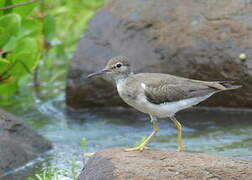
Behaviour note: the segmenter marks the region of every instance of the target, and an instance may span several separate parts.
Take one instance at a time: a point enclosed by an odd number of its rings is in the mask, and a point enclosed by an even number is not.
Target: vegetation
[[[35,178],[30,177],[26,180],[59,180],[59,171],[51,167],[45,170],[40,174],[35,174]]]
[[[104,0],[77,0],[73,1],[65,0],[1,0],[0,3],[0,105],[11,104],[11,97],[19,93],[30,91],[31,83],[34,90],[39,94],[41,88],[52,85],[55,80],[64,77],[69,59],[71,59],[74,50],[79,39],[83,36],[83,32],[86,30],[87,24],[90,19],[94,14],[96,9],[104,3]],[[46,81],[46,86],[41,82]]]
[[[86,151],[86,141],[87,141],[85,137],[84,136],[81,140],[80,145],[81,143],[82,152],[85,153]]]
[[[34,177],[28,177],[27,180],[58,180],[62,179],[63,176],[65,180],[67,178],[68,179],[75,180],[77,179],[77,175],[76,162],[75,158],[72,158],[72,161],[69,163],[71,168],[69,169],[59,169],[53,166],[50,166],[40,172],[35,174]]]
[[[59,169],[53,166],[50,166],[40,172],[35,174],[34,177],[28,177],[27,180],[58,180],[62,178],[60,177],[66,177],[69,179],[73,180],[77,179],[77,173],[76,160],[74,156],[71,161],[72,162],[68,162],[70,169]],[[87,138],[83,137],[80,142],[80,143],[82,149],[83,155],[83,159],[84,159],[84,155],[86,151],[86,139]],[[84,160],[82,161],[84,162]]]
[[[75,1],[64,0],[0,0],[0,106],[7,105],[14,103],[14,99],[25,95],[30,98],[32,93],[41,100],[45,95],[48,99],[48,91],[54,90],[49,96],[58,95],[60,90],[64,90],[64,81],[69,61],[72,57],[74,51],[78,42],[83,35],[87,27],[88,22],[95,13],[96,9],[103,4],[105,0],[73,0]],[[45,169],[28,178],[28,180],[57,180],[66,177],[70,179],[76,179],[77,174],[76,161],[73,157],[68,170],[59,169],[53,165],[43,168]],[[86,140],[84,137],[81,142],[81,148],[85,152]],[[27,102],[25,105],[29,105]]]

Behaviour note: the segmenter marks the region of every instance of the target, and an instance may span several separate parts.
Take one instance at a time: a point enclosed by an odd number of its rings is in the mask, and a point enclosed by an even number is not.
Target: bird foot
[[[184,145],[180,145],[182,146],[178,146],[177,150],[175,151],[180,152],[184,151],[184,150],[186,146]]]
[[[143,146],[139,146],[132,148],[128,148],[124,150],[128,152],[133,151],[140,151],[141,152],[146,149],[151,149],[149,147]]]

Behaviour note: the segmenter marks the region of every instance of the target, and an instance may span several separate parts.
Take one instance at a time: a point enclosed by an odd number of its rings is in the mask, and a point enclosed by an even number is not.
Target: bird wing
[[[137,97],[138,92],[137,89],[142,88],[145,96],[148,101],[155,104],[159,104],[168,102],[172,102],[190,98],[208,95],[208,94],[217,92],[222,91],[234,89],[241,87],[240,85],[232,85],[230,81],[204,81],[191,79],[175,76],[169,74],[151,73],[138,73],[140,74],[135,74],[130,77],[127,82],[127,87],[135,87],[133,88],[127,88],[132,92],[128,93]]]
[[[172,102],[195,97],[208,95],[208,94],[219,91],[216,88],[209,86],[201,81],[188,81],[185,79],[176,79],[176,82],[171,83],[169,79],[168,81],[164,80],[158,81],[150,83],[145,83],[144,89],[144,93],[148,101],[155,104],[159,104],[168,102]]]

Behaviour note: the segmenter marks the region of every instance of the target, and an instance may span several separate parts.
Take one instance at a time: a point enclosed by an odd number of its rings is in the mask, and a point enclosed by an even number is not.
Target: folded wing
[[[179,83],[173,84],[168,84],[164,82],[149,84],[146,85],[144,91],[147,100],[152,103],[155,104],[159,104],[168,102],[172,102],[181,100],[200,96],[204,96],[214,92],[215,92],[219,91],[217,89],[196,83],[194,84],[186,84],[188,83],[183,84]]]

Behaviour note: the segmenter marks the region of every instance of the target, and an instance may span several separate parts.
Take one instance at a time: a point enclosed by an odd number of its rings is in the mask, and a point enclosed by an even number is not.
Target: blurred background
[[[251,89],[252,80],[251,43],[247,40],[252,38],[251,29],[251,4],[241,0],[232,3],[224,2],[208,2],[198,3],[193,0],[187,3],[180,3],[175,0],[168,2],[147,0],[143,1],[132,0],[127,3],[121,0],[73,0],[0,0],[0,105],[3,110],[13,114],[30,126],[34,130],[52,143],[53,148],[45,153],[34,156],[33,160],[14,168],[1,168],[0,179],[7,180],[15,179],[40,180],[58,179],[63,180],[76,179],[85,162],[88,158],[83,153],[95,152],[99,149],[118,146],[123,147],[133,146],[151,132],[152,128],[147,116],[129,108],[120,101],[112,85],[99,78],[91,82],[85,78],[87,74],[103,67],[109,58],[118,55],[124,55],[132,59],[136,72],[148,71],[153,72],[169,73],[191,78],[207,80],[233,80],[244,86],[243,90],[213,97],[200,107],[187,110],[178,114],[178,118],[183,125],[184,141],[187,151],[196,152],[202,152],[252,160],[252,109]],[[161,149],[176,150],[176,129],[168,119],[163,119],[159,121],[161,129],[150,147]],[[0,124],[0,132],[6,131]],[[8,133],[17,133],[8,129]]]

